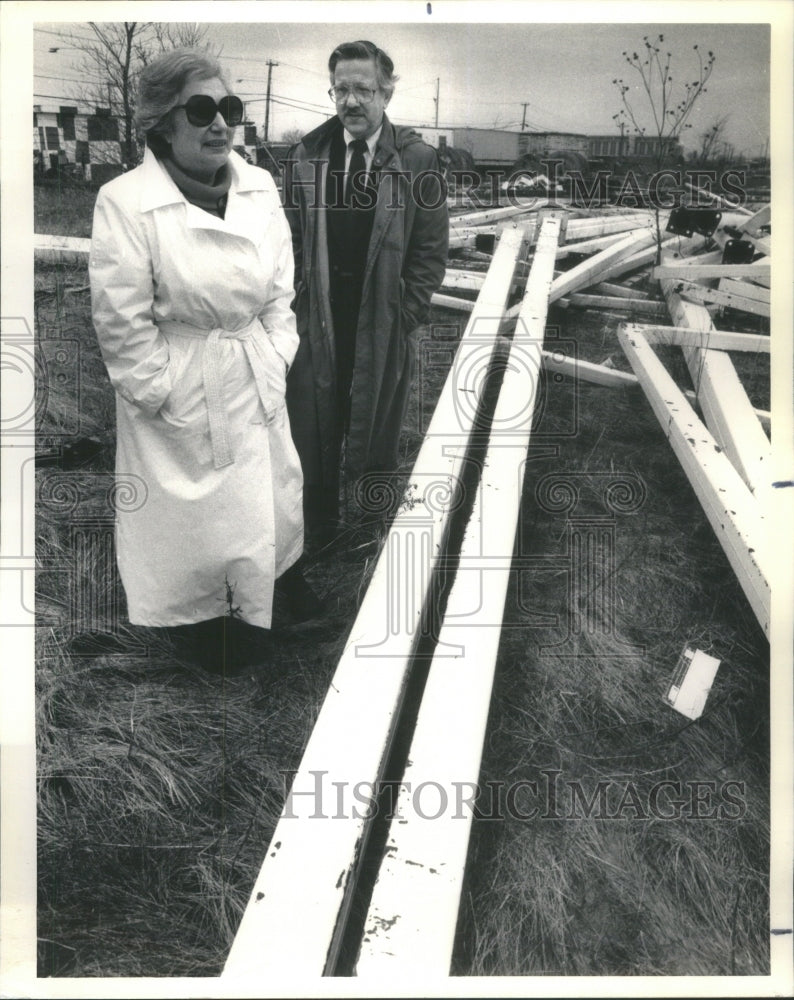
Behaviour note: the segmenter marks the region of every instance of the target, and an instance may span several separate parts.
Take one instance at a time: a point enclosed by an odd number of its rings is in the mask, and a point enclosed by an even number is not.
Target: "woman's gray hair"
[[[162,134],[168,130],[168,114],[177,103],[179,95],[188,80],[193,77],[200,79],[220,78],[228,90],[228,85],[218,60],[209,51],[192,48],[177,48],[160,55],[142,69],[139,76],[137,102],[134,120],[138,133],[146,138],[147,143],[155,152],[162,153],[167,142]]]

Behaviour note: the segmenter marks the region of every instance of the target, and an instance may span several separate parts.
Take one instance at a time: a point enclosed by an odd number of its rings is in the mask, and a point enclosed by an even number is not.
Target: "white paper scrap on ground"
[[[678,662],[669,691],[664,696],[664,700],[677,711],[693,721],[702,715],[711,688],[721,661],[701,651],[687,647],[683,652]]]

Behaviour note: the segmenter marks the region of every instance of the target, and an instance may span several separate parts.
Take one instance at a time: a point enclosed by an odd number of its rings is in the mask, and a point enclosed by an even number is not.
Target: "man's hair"
[[[394,65],[388,54],[373,43],[365,40],[339,44],[331,54],[328,65],[331,83],[334,84],[334,72],[338,62],[344,60],[370,60],[374,62],[380,88],[390,99],[399,78],[394,72]]]
[[[182,47],[163,53],[145,66],[140,73],[138,81],[138,98],[135,116],[135,125],[139,133],[144,135],[150,148],[160,156],[168,151],[168,143],[163,134],[168,129],[169,113],[177,103],[180,93],[190,78],[204,79],[219,78],[229,90],[228,86],[219,62],[211,53],[205,50]]]

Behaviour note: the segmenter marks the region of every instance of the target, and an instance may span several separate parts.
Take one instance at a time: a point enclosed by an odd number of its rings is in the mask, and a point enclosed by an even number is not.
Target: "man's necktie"
[[[362,198],[366,198],[364,178],[366,174],[365,152],[367,148],[366,139],[355,139],[350,144],[352,155],[349,167],[345,192],[345,205],[353,206],[361,202]],[[354,177],[358,178],[354,186]]]

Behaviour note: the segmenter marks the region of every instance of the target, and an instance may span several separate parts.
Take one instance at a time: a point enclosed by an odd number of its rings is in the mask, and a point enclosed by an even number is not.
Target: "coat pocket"
[[[172,388],[158,414],[164,424],[170,429],[199,433],[205,431],[208,426],[202,364],[202,352],[203,342],[199,339],[175,337],[169,344],[171,359],[169,366],[172,383]]]
[[[268,333],[263,329],[251,345],[256,354],[257,362],[255,375],[266,416],[269,423],[286,404],[286,363],[275,347]]]

